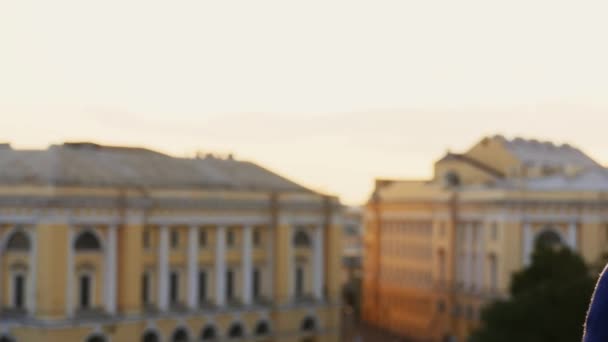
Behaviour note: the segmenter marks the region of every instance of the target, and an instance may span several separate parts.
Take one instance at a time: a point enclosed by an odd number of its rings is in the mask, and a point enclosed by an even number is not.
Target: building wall
[[[317,195],[287,194],[272,197],[268,194],[200,191],[158,191],[147,194],[158,203],[172,203],[151,208],[125,205],[121,207],[108,206],[106,200],[126,195],[125,204],[138,199],[141,194],[136,192],[116,192],[106,189],[57,188],[51,191],[46,187],[1,187],[0,198],[27,196],[81,197],[85,199],[74,207],[41,208],[26,203],[22,206],[0,207],[0,239],[3,243],[0,253],[0,302],[9,308],[11,297],[9,273],[17,265],[24,265],[27,276],[27,309],[25,313],[0,312],[0,332],[19,341],[83,341],[94,333],[100,333],[109,341],[138,341],[148,329],[157,330],[166,341],[178,326],[183,326],[194,336],[199,336],[204,326],[212,323],[224,337],[232,323],[242,322],[247,336],[252,338],[255,325],[260,321],[267,321],[272,329],[268,341],[298,341],[307,336],[315,337],[315,341],[339,341],[341,210],[335,199]],[[232,305],[188,307],[191,261],[196,260],[196,277],[200,268],[208,271],[207,294],[210,302],[216,302],[217,270],[218,257],[224,259],[226,267],[234,270],[234,290],[236,298],[244,299],[245,260],[262,271],[261,292],[266,301]],[[166,269],[179,271],[179,307],[158,308],[162,256],[166,254]],[[80,311],[79,306],[79,284],[78,275],[80,271],[92,273],[93,279],[92,310]],[[94,232],[101,244],[101,250],[81,252],[73,249],[73,242],[82,230]],[[30,249],[25,252],[9,252],[3,246],[14,231],[26,231],[30,237]],[[294,291],[294,266],[298,261],[306,267],[305,291],[308,298],[296,298]],[[224,254],[218,254],[218,232],[221,226],[234,232],[234,247],[226,246]],[[245,252],[245,226],[260,230],[262,243]],[[310,247],[296,248],[293,244],[293,233],[298,230],[306,230],[311,240]],[[142,304],[142,276],[147,272],[151,277],[149,292],[153,310]],[[216,200],[210,208],[197,208],[189,203],[202,198]],[[310,331],[302,331],[302,323],[307,318],[312,318],[317,325]],[[207,234],[207,246],[198,246],[199,233],[203,229]],[[175,248],[171,246],[172,231],[177,232],[179,243]],[[116,254],[114,273],[110,271],[112,249]],[[149,234],[150,247],[144,247],[144,234]],[[115,276],[115,289],[108,285],[111,275]],[[196,249],[191,253],[191,238],[195,239]],[[112,230],[117,236],[112,244]],[[110,307],[114,300],[116,309]]]

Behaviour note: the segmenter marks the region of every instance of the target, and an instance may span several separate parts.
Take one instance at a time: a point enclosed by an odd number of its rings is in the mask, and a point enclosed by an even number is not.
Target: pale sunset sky
[[[127,0],[105,1],[0,1],[0,139],[18,148],[41,148],[65,141],[91,141],[100,143],[142,146],[179,156],[193,156],[196,151],[234,153],[237,159],[251,160],[314,189],[341,196],[344,203],[359,204],[366,200],[375,177],[430,178],[432,163],[450,149],[460,152],[487,134],[500,134],[571,143],[592,155],[597,161],[608,164],[608,89],[607,2],[530,0],[522,1],[460,0],[432,1],[332,0],[286,1],[141,1]]]

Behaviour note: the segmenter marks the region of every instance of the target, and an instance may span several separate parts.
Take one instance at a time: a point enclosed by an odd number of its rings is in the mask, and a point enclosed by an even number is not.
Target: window
[[[253,244],[255,247],[259,247],[261,244],[261,232],[258,230],[260,229],[254,229],[253,232]]]
[[[310,247],[311,245],[311,241],[309,235],[304,231],[300,230],[298,231],[297,231],[294,237],[294,241],[293,242],[296,247]]]
[[[173,271],[170,275],[170,300],[171,304],[176,305],[179,301],[179,274],[177,271]]]
[[[199,275],[198,284],[198,293],[199,301],[200,303],[204,303],[207,299],[207,275],[205,271],[200,271],[198,277]]]
[[[179,231],[177,230],[172,230],[170,239],[171,241],[171,247],[174,249],[180,248],[179,247],[180,242],[179,237]]]
[[[345,235],[350,236],[356,236],[358,233],[357,229],[355,225],[345,225],[344,228]]]
[[[145,249],[149,249],[151,246],[151,233],[149,229],[145,229],[143,232],[142,241],[143,246]]]
[[[491,291],[496,291],[498,287],[498,271],[497,266],[498,268],[497,262],[497,258],[496,256],[492,254],[489,258],[490,268],[490,287]]]
[[[234,273],[231,269],[226,272],[226,297],[229,301],[234,299]]]
[[[445,174],[444,179],[444,185],[448,187],[457,187],[461,185],[461,181],[460,177],[457,173],[453,171],[450,171]]]
[[[91,297],[92,293],[91,287],[92,287],[92,276],[88,274],[84,274],[79,277],[80,290],[79,295],[80,295],[79,300],[79,305],[81,309],[90,309],[92,305]]]
[[[255,330],[255,336],[259,337],[268,335],[270,332],[270,328],[268,323],[263,321],[257,324]]]
[[[142,338],[142,342],[159,342],[160,340],[160,339],[157,333],[153,331],[149,331],[145,333]]]
[[[213,326],[206,326],[203,330],[201,334],[201,340],[204,341],[213,341],[215,340],[217,335],[216,330]]]
[[[187,342],[190,340],[188,332],[184,328],[180,328],[176,330],[172,336],[171,341],[174,342]]]
[[[302,321],[301,328],[302,331],[306,332],[310,332],[316,330],[316,320],[310,316]]]
[[[21,231],[17,231],[13,233],[7,242],[6,249],[10,251],[20,251],[24,252],[30,250],[30,242],[29,238],[25,232]]]
[[[256,299],[260,297],[260,271],[258,268],[254,268],[252,276],[252,286],[253,298]]]
[[[106,342],[107,340],[103,335],[99,335],[98,334],[91,336],[86,339],[86,342]]]
[[[235,244],[235,235],[233,230],[231,229],[227,231],[227,233],[226,242],[228,247],[233,247]]]
[[[440,285],[444,285],[446,280],[446,267],[445,256],[445,252],[444,250],[440,250],[438,254],[439,274],[439,283]]]
[[[228,337],[231,339],[239,339],[244,337],[244,333],[242,325],[238,323],[234,323],[230,328],[228,332]]]
[[[296,266],[295,285],[295,291],[296,297],[302,297],[304,294],[304,270],[302,266],[298,266],[297,268]]]
[[[79,234],[76,239],[74,246],[77,251],[99,251],[101,248],[101,243],[97,237],[92,231],[86,231]]]
[[[201,229],[203,230],[200,230],[198,235],[199,243],[199,248],[206,247],[207,243],[207,232],[205,229]]]
[[[150,304],[150,276],[147,272],[142,275],[141,284],[141,288],[142,302],[145,306],[146,305]]]
[[[14,275],[13,280],[13,307],[16,309],[25,309],[25,275],[20,273]]]

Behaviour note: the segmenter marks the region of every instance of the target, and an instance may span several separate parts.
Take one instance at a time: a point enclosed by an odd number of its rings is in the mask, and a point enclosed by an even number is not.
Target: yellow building
[[[145,149],[101,146],[89,143],[67,143],[42,150],[14,150],[8,145],[0,145],[0,300],[0,341],[60,341],[97,342],[146,341],[339,341],[339,312],[341,207],[337,199],[315,193],[251,163],[210,156],[195,159],[175,158]]]
[[[464,154],[449,153],[435,164],[434,178],[427,180],[377,180],[374,192],[365,209],[365,242],[363,317],[368,322],[422,341],[464,341],[479,323],[480,310],[488,301],[507,296],[511,275],[529,263],[534,244],[537,239],[557,240],[580,253],[589,263],[597,261],[608,247],[608,171],[579,150],[571,146],[521,139],[508,140],[501,136],[486,137]]]

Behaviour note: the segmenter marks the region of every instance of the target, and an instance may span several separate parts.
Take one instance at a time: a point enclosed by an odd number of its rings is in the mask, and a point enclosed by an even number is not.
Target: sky
[[[41,148],[66,141],[92,141],[100,143],[144,146],[177,156],[194,156],[195,151],[233,153],[237,159],[252,160],[315,190],[337,195],[347,204],[360,204],[367,199],[375,178],[426,178],[432,175],[432,164],[448,150],[463,151],[486,135],[520,136],[571,144],[581,148],[601,163],[608,164],[608,48],[606,41],[608,4],[604,1],[515,0],[405,1],[362,0],[254,1],[112,1],[0,1],[0,141],[10,142],[15,148]]]

